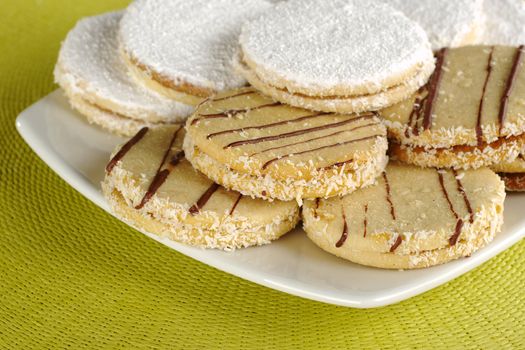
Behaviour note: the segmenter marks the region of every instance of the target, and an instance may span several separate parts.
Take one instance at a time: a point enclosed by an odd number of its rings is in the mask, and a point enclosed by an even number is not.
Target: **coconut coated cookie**
[[[218,183],[247,195],[267,199],[296,200],[300,203],[303,198],[327,197],[346,194],[358,188],[374,183],[375,179],[383,170],[387,161],[386,151],[387,145],[385,128],[373,113],[346,115],[311,111],[292,107],[276,102],[250,87],[223,93],[201,104],[187,123],[187,135],[184,145],[187,157],[194,167]]]
[[[525,72],[523,47],[495,46],[468,46],[454,49],[443,48],[437,54],[436,69],[428,83],[410,98],[380,112],[386,123],[391,141],[390,148],[391,155],[404,162],[426,167],[478,168],[504,162],[512,162],[521,152],[525,144]]]
[[[290,0],[276,5],[257,18],[244,24],[240,38],[240,52],[237,58],[237,68],[254,87],[277,100],[295,106],[319,111],[349,113],[376,110],[398,102],[408,97],[424,84],[434,68],[434,62],[428,38],[422,28],[400,12],[385,4],[374,2],[364,2],[356,0],[331,0],[327,1],[305,0]]]
[[[121,52],[133,77],[141,83],[158,92],[181,102],[196,105],[204,98],[223,90],[244,86],[247,82],[233,70],[232,59],[237,49],[238,39],[242,24],[245,20],[253,18],[273,5],[263,0],[196,0],[192,1],[176,0],[167,1],[159,0],[137,0],[128,7],[120,24],[120,36]]]
[[[291,230],[296,224],[299,218],[299,209],[296,203],[276,201],[272,203],[244,196],[239,193],[227,190],[213,182],[192,168],[181,148],[185,132],[182,125],[171,125],[152,129],[144,128],[125,144],[117,148],[106,168],[106,175],[102,185],[104,194],[114,214],[136,228],[186,244],[207,248],[230,249],[266,244]]]
[[[428,267],[469,255],[489,243],[500,230],[503,220],[504,184],[495,173],[486,168],[464,171],[440,170],[390,163],[376,184],[360,190],[344,197],[306,201],[303,210],[304,229],[311,240],[327,252],[360,264],[382,268],[405,269]]]
[[[183,121],[194,109],[187,105],[170,100],[154,92],[149,91],[137,85],[128,75],[126,66],[120,61],[118,50],[117,33],[119,20],[122,16],[122,12],[113,12],[107,14],[83,19],[70,31],[62,45],[54,72],[56,82],[62,87],[69,99],[72,106],[86,116],[89,121],[103,127],[112,132],[123,135],[132,135],[144,126],[151,126]]]

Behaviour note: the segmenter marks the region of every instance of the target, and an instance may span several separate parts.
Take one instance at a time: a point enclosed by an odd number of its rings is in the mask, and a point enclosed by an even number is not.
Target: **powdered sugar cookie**
[[[384,268],[405,269],[428,267],[469,255],[490,242],[500,230],[503,222],[503,207],[505,195],[503,183],[495,173],[486,168],[460,172],[421,168],[413,166],[390,163],[376,184],[357,191],[344,197],[306,201],[302,211],[304,228],[311,240],[325,250],[338,256],[360,264]]]
[[[392,155],[405,162],[430,167],[476,168],[504,162],[512,162],[521,152],[525,144],[525,70],[523,48],[502,46],[471,46],[458,48],[440,50],[437,55],[437,67],[428,84],[409,99],[379,112],[388,128],[391,141],[390,150]]]
[[[433,57],[427,37],[421,27],[396,10],[387,5],[375,2],[361,2],[357,0],[332,0],[320,2],[313,0],[291,0],[276,5],[256,19],[244,24],[240,40],[241,51],[238,64],[241,72],[249,82],[274,98],[301,107],[309,103],[308,107],[324,111],[353,112],[374,110],[397,102],[407,97],[425,83],[433,68]]]
[[[200,105],[192,117],[187,122],[187,135],[184,145],[187,157],[194,167],[221,185],[251,196],[267,199],[296,200],[300,203],[303,198],[327,197],[346,194],[360,187],[372,184],[384,168],[387,161],[386,152],[386,130],[374,114],[346,115],[314,112],[281,104],[259,93],[251,87],[223,93]]]
[[[55,69],[55,79],[66,92],[73,106],[87,116],[89,120],[119,134],[130,135],[137,131],[141,126],[176,122],[184,120],[192,111],[192,107],[176,102],[136,85],[128,75],[126,67],[119,59],[117,36],[118,23],[122,15],[121,11],[106,14],[81,20],[70,32],[63,43]]]
[[[525,44],[525,25],[525,2],[522,0],[484,0],[484,5],[485,21],[480,40],[481,43],[488,45],[506,45],[517,46]]]
[[[203,0],[188,1],[178,0],[167,1],[157,0],[137,0],[128,7],[120,25],[120,39],[122,53],[131,73],[137,80],[160,93],[185,103],[197,104],[204,98],[226,89],[244,86],[247,82],[232,69],[232,58],[237,48],[242,23],[269,8],[271,4],[263,0],[217,0],[213,1]]]
[[[116,150],[106,168],[106,176],[102,185],[104,194],[109,203],[114,214],[139,229],[183,243],[207,248],[230,249],[266,244],[291,230],[297,223],[299,216],[299,209],[296,203],[276,201],[270,204],[262,200],[249,198],[238,193],[224,189],[193,169],[185,158],[181,147],[184,136],[183,126],[172,125],[150,129],[144,128],[125,144]]]
[[[427,34],[433,50],[437,50],[446,47],[455,47],[478,43],[482,32],[484,23],[483,8],[483,0],[468,0],[446,1],[424,0],[380,0],[401,11],[409,18],[420,24]]]

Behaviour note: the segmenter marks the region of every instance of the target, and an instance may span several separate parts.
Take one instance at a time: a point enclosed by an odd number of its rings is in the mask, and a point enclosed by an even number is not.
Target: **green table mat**
[[[313,348],[399,349],[406,348],[525,349],[525,240],[470,273],[422,295],[392,306],[376,309],[362,310],[339,307],[306,300],[262,287],[216,270],[173,251],[138,233],[109,216],[67,185],[33,154],[15,131],[14,121],[19,112],[54,89],[52,71],[60,42],[78,18],[125,6],[126,1],[2,0],[0,7],[0,349],[54,348],[111,348],[258,349]]]

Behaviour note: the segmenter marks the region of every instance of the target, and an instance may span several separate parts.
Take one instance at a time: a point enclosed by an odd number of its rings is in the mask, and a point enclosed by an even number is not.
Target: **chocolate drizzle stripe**
[[[325,135],[309,139],[304,141],[300,141],[280,146],[273,147],[257,152],[250,154],[250,157],[270,151],[284,148],[301,144],[303,144],[333,136],[348,132],[354,131],[365,127],[379,125],[379,123],[370,123],[368,124],[367,124],[356,127],[335,132]]]
[[[239,203],[243,196],[243,195],[239,193],[239,194],[230,211],[229,213],[230,217],[234,212]]]
[[[173,156],[172,157],[170,161],[170,165],[173,167],[177,165],[184,157],[185,155],[184,151],[179,151]]]
[[[486,90],[492,71],[492,60],[494,49],[492,46],[488,59],[486,70],[487,72],[485,80],[483,85],[482,92],[478,109],[478,112],[475,131],[476,130],[477,143],[480,147],[483,143],[483,131],[481,125],[481,120],[483,113],[483,109]]]
[[[315,201],[314,213],[314,217],[317,218],[318,216],[317,210],[319,209],[320,202],[320,198],[316,198]]]
[[[393,203],[391,194],[391,190],[387,175],[386,176],[386,172],[383,172],[382,175],[385,183],[386,195],[386,199],[390,206],[390,212],[393,220],[396,220],[395,208]]]
[[[266,124],[258,126],[250,126],[239,128],[226,130],[209,134],[205,138],[210,139],[216,136],[227,134],[241,131],[240,132],[248,130],[252,130],[254,129],[259,130],[273,127],[283,125],[290,123],[298,122],[310,119],[324,116],[334,114],[332,113],[317,113],[293,119],[286,120],[269,124]]]
[[[449,244],[450,246],[454,246],[457,242],[459,238],[463,225],[463,221],[460,219],[459,219],[456,224],[455,230],[453,235],[449,238]]]
[[[402,242],[403,240],[401,235],[398,235],[395,242],[394,242],[389,251],[392,253],[397,249]]]
[[[510,74],[507,80],[505,90],[500,102],[500,108],[498,117],[499,123],[499,133],[501,134],[505,119],[507,113],[508,101],[512,92],[516,78],[520,62],[521,62],[524,45],[519,46],[515,55],[513,63]]]
[[[331,164],[331,165],[319,168],[316,169],[319,170],[328,170],[333,169],[333,168],[342,166],[346,164],[351,163],[355,160],[353,159],[349,159],[344,161],[343,161]]]
[[[198,122],[202,120],[208,119],[225,118],[245,113],[252,111],[270,107],[280,106],[282,104],[278,102],[273,103],[265,104],[249,108],[241,109],[228,110],[217,113],[209,114],[199,114],[200,118],[195,118],[191,123],[191,125],[195,125]]]
[[[338,248],[340,248],[345,242],[348,236],[348,227],[346,219],[346,216],[344,211],[344,207],[342,205],[342,211],[343,227],[342,234],[338,241],[336,242],[335,246]]]
[[[456,212],[450,199],[448,193],[444,184],[444,179],[442,173],[438,171],[438,176],[442,191],[449,205],[450,210],[456,219],[456,223],[455,230],[454,234],[449,238],[449,244],[452,246],[456,244],[458,239],[461,232],[461,229],[463,225],[463,221],[459,216],[457,212]]]
[[[136,134],[127,142],[124,145],[115,155],[109,162],[106,167],[106,171],[109,175],[115,166],[129,151],[132,147],[142,139],[149,129],[148,127],[143,127],[145,128],[140,129],[137,134]]]
[[[287,154],[271,159],[265,163],[263,164],[262,168],[263,170],[273,163],[279,160],[293,156],[298,155],[300,155],[328,148],[341,146],[357,142],[365,141],[371,139],[383,136],[384,135],[375,134],[377,135],[373,135],[361,138],[333,144],[320,147],[299,152]]]
[[[421,97],[417,96],[413,104],[412,110],[410,114],[407,128],[405,130],[405,136],[409,138],[409,131],[410,129],[415,130],[415,129],[417,125],[417,117],[419,113],[419,111],[421,107]],[[415,120],[415,125],[412,125],[414,120]],[[413,117],[416,116],[416,118]]]
[[[419,101],[419,105],[416,112],[416,118],[414,122],[413,130],[412,131],[413,135],[418,136],[420,131],[420,126],[418,126],[419,119],[420,120],[421,119],[420,116],[423,105],[424,107],[428,98],[428,91],[424,98],[423,96]],[[422,120],[421,122],[419,124],[422,124]]]
[[[214,193],[219,187],[219,185],[215,183],[212,183],[209,188],[205,191],[193,206],[189,208],[189,212],[192,216],[193,215],[197,214],[205,205],[207,203]]]
[[[464,201],[466,207],[469,213],[469,219],[470,223],[473,223],[474,219],[474,214],[472,209],[471,204],[465,191],[462,183],[460,179],[458,179],[457,171],[453,168],[453,174],[456,180],[457,190],[462,194]]]
[[[231,95],[222,97],[220,98],[215,98],[210,101],[212,101],[214,102],[227,100],[233,98],[247,95],[254,94],[257,92],[253,90],[249,90],[251,91],[246,91]]]
[[[356,122],[360,120],[364,120],[373,118],[373,115],[367,115],[334,123],[326,124],[318,126],[305,129],[297,130],[290,132],[269,136],[252,139],[244,140],[233,142],[223,147],[224,149],[229,148],[237,147],[249,144],[256,144],[264,142],[272,141],[290,137],[298,136],[318,131],[337,127],[342,126]]]
[[[162,185],[165,181],[171,170],[167,169],[161,170],[164,165],[179,132],[183,128],[182,124],[174,133],[171,139],[168,147],[165,152],[154,177],[148,188],[141,201],[134,209],[141,209],[146,204]]]
[[[437,171],[438,176],[440,185],[445,198],[447,200],[449,207],[450,210],[456,219],[459,219],[459,216],[455,210],[451,201],[447,190],[444,184],[444,178],[441,172]]]
[[[169,169],[165,169],[155,174],[155,176],[149,186],[147,191],[144,195],[140,203],[136,206],[135,205],[135,209],[142,209],[144,206],[151,198],[157,191],[160,188],[167,178],[170,172],[170,170]]]
[[[444,48],[439,51],[437,55],[437,59],[436,68],[432,76],[428,86],[428,97],[426,101],[424,110],[423,119],[423,129],[427,130],[431,128],[432,124],[432,118],[434,103],[438,95],[439,86],[442,76],[443,68],[445,57],[448,52],[448,48]]]
[[[363,237],[366,238],[367,234],[367,218],[368,204],[365,204],[364,207],[364,218],[363,222],[364,230]]]

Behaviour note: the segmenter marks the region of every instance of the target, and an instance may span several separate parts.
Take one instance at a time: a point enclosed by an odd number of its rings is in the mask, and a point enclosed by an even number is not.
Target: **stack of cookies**
[[[137,0],[124,11],[82,20],[65,39],[54,74],[75,109],[114,133],[134,136],[113,152],[101,189],[115,214],[134,227],[190,245],[228,250],[269,243],[293,229],[301,218],[308,237],[325,251],[360,264],[383,268],[406,269],[432,266],[469,255],[490,242],[502,227],[505,190],[525,190],[525,74],[523,46],[495,46],[487,28],[494,19],[485,10],[493,0],[447,2],[379,0],[364,2],[356,0],[290,0],[274,5],[263,0],[171,1]],[[504,33],[509,26],[494,27]]]

